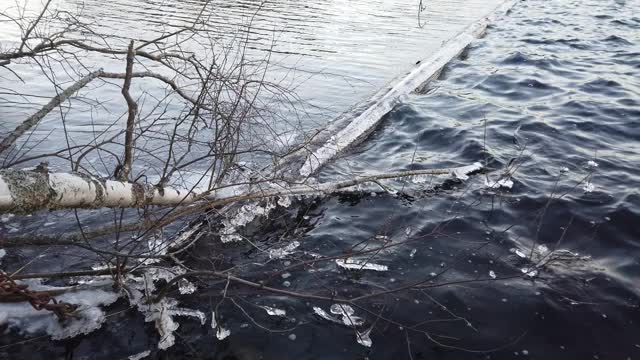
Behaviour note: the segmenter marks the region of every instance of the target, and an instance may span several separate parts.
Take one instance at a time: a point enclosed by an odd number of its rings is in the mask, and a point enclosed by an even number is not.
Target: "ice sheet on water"
[[[340,267],[350,270],[361,270],[384,271],[388,271],[388,266],[384,265],[377,264],[362,260],[358,260],[349,258],[345,259],[339,259],[335,260],[336,264]]]

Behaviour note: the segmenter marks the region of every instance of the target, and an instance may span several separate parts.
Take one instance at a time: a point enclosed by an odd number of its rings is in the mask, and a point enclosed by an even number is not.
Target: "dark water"
[[[382,126],[361,145],[322,172],[324,180],[373,172],[466,164],[476,161],[486,163],[490,173],[473,175],[467,182],[449,183],[433,192],[409,184],[398,197],[382,193],[349,195],[300,202],[286,212],[282,210],[250,233],[257,244],[272,246],[295,239],[303,244],[298,250],[337,256],[353,248],[376,247],[389,240],[400,245],[373,254],[369,261],[389,266],[389,272],[346,273],[329,261],[290,271],[289,290],[325,294],[335,290],[341,296],[357,296],[428,279],[430,273],[440,274],[427,284],[435,285],[472,278],[478,281],[394,293],[362,302],[362,306],[382,318],[356,310],[372,328],[370,350],[356,343],[353,330],[318,319],[311,310],[314,305],[327,309],[330,303],[273,296],[239,289],[236,294],[253,318],[249,320],[232,304],[224,303],[220,311],[233,335],[219,343],[212,330],[190,321],[181,321],[178,344],[159,357],[229,359],[376,359],[399,358],[426,359],[640,359],[640,194],[640,5],[639,1],[578,0],[533,0],[518,3],[509,16],[490,28],[486,37],[474,43],[463,59],[454,61],[437,81],[386,116]],[[45,339],[3,348],[4,356],[19,358],[51,358],[72,352],[78,358],[119,358],[155,347],[157,340],[154,330],[134,312],[115,306],[110,323],[87,337],[52,344]],[[531,267],[540,246],[571,251],[530,278],[520,276],[522,267]],[[225,247],[227,257],[220,265],[252,262],[261,259],[250,246]],[[219,284],[212,284],[211,291],[187,299],[187,303],[208,312],[217,303]],[[508,168],[512,170],[513,188],[489,189],[483,183]],[[262,279],[262,273],[285,267],[283,260],[264,266],[246,266],[247,278]],[[248,303],[286,308],[289,317],[278,321]],[[220,254],[220,248],[203,247],[200,254]],[[276,277],[269,285],[283,287],[283,279]],[[275,330],[270,332],[256,326],[253,321]],[[526,257],[518,257],[512,249],[519,249]]]

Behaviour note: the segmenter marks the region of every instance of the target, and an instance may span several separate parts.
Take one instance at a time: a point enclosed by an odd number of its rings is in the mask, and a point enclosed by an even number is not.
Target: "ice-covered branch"
[[[301,184],[287,187],[272,185],[261,190],[231,195],[218,194],[212,190],[193,190],[185,188],[167,187],[159,188],[152,185],[110,180],[102,180],[80,174],[66,173],[54,173],[26,170],[0,170],[0,212],[26,212],[45,209],[80,208],[99,208],[106,207],[119,208],[142,207],[152,205],[170,206],[187,205],[199,200],[207,201],[210,206],[219,206],[241,201],[254,200],[279,196],[316,195],[329,194],[366,183],[376,183],[380,180],[411,177],[448,176],[464,179],[469,173],[480,170],[482,166],[479,162],[471,165],[453,168],[420,170],[378,174],[339,181],[313,184]]]

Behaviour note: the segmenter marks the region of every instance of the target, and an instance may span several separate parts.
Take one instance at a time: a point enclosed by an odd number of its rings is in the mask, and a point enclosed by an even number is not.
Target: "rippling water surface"
[[[321,172],[323,180],[391,170],[403,170],[484,162],[489,170],[464,182],[448,182],[437,191],[423,190],[409,184],[401,196],[378,193],[336,197],[298,204],[297,210],[277,216],[270,226],[252,235],[264,246],[276,242],[283,225],[300,229],[292,232],[302,244],[300,250],[337,255],[354,247],[385,241],[404,242],[395,249],[374,255],[370,261],[389,266],[388,273],[367,273],[358,278],[327,265],[290,272],[291,290],[337,289],[347,294],[360,283],[378,283],[381,289],[395,288],[447,269],[439,281],[454,282],[464,279],[482,280],[381,298],[375,309],[398,324],[380,321],[371,333],[372,349],[357,344],[352,330],[317,320],[308,301],[270,297],[252,299],[286,308],[295,317],[284,320],[258,319],[274,329],[293,328],[283,332],[263,331],[231,308],[225,317],[234,334],[222,343],[212,340],[212,331],[188,323],[181,325],[182,343],[171,350],[171,357],[234,359],[412,358],[417,359],[640,359],[640,196],[640,2],[617,0],[533,0],[520,2],[460,59],[454,60],[438,80],[394,109],[367,140]],[[341,7],[324,7],[323,3],[309,4],[309,21],[318,25],[314,32],[289,38],[284,44],[312,61],[334,54],[316,43],[313,37],[329,38],[345,47],[358,47],[348,31],[360,33],[363,39],[375,38],[378,30],[390,35],[394,31],[372,26],[361,17],[372,16],[382,24],[416,21],[413,7],[393,13],[382,7],[360,8],[340,2]],[[136,315],[120,315],[122,320],[82,339],[63,345],[79,354],[106,356],[116,348],[123,356],[145,350],[155,342]],[[380,68],[403,67],[426,55],[415,47],[415,34],[409,32],[403,42],[387,48],[380,39],[381,51],[365,50],[356,62],[341,61],[347,71],[376,86],[389,80],[392,72]],[[531,278],[509,278],[534,265],[531,260],[559,249],[557,260]],[[327,77],[327,90],[318,95],[319,101],[334,102],[350,87]],[[514,186],[491,189],[486,187],[508,168]],[[62,344],[38,343],[44,354],[65,353]],[[422,322],[431,338],[407,332],[405,326]],[[339,27],[327,19],[333,16],[353,17]],[[192,302],[207,309],[206,293]],[[236,248],[239,256],[255,256],[250,249]],[[304,33],[293,25],[287,31]],[[277,15],[287,19],[286,10]]]

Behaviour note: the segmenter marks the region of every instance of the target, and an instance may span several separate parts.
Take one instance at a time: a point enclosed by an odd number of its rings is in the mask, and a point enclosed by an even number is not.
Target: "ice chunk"
[[[151,351],[149,350],[145,351],[132,355],[128,357],[128,360],[140,360],[147,357],[151,354]]]
[[[587,162],[587,166],[593,168],[595,168],[599,166],[600,165],[596,162],[592,160],[590,160]]]
[[[490,180],[487,178],[485,178],[485,186],[494,189],[502,188],[506,188],[510,189],[512,188],[514,184],[510,177],[504,177],[500,178],[496,181]]]
[[[183,278],[178,281],[178,287],[180,294],[190,294],[194,293],[197,289],[196,285],[191,282],[188,280]]]
[[[252,203],[244,205],[239,209],[235,215],[227,217],[222,220],[222,224],[224,225],[224,231],[220,234],[221,240],[224,243],[243,240],[237,233],[238,228],[246,225],[255,219],[256,217],[269,214],[270,211],[275,208],[275,204],[271,201],[267,201],[263,207],[257,203]]]
[[[465,166],[454,168],[452,170],[451,175],[460,180],[466,180],[469,178],[469,174],[482,169],[482,164],[478,162],[473,163],[473,164]]]
[[[330,307],[330,311],[332,314],[341,315],[353,315],[355,312],[351,306],[343,304],[336,304],[338,303],[334,304]]]
[[[294,252],[294,250],[300,246],[300,243],[297,241],[293,241],[293,242],[286,246],[282,248],[278,248],[269,250],[269,258],[272,259],[279,259],[284,257]]]
[[[292,204],[291,198],[287,196],[280,196],[277,202],[279,206],[287,208],[288,207]]]
[[[262,307],[267,313],[269,315],[273,316],[286,317],[286,312],[285,310],[267,306],[262,306]]]
[[[220,326],[217,331],[216,334],[216,336],[218,340],[222,340],[226,338],[231,334],[230,330],[227,329]]]
[[[334,317],[329,314],[321,308],[319,307],[313,307],[313,310],[316,315],[326,320],[337,323],[342,323],[341,321]]]
[[[539,253],[543,255],[549,252],[549,250],[547,246],[543,244],[541,244],[537,246],[537,250]]]
[[[515,248],[510,249],[510,252],[516,254],[518,257],[523,258],[527,258],[527,255],[519,249]]]
[[[343,304],[335,304],[331,306],[330,311],[332,313],[340,316],[344,325],[352,327],[364,325],[364,320],[359,317],[354,315],[355,312],[351,306]]]
[[[372,345],[372,341],[370,337],[370,334],[373,328],[369,328],[368,330],[361,332],[357,331],[356,334],[356,339],[359,344],[364,346],[367,347],[371,347]]]
[[[348,258],[346,259],[339,259],[335,260],[336,264],[341,267],[346,269],[353,270],[362,270],[383,271],[388,271],[388,267],[385,265],[376,264],[365,261],[357,260]]]
[[[336,323],[351,327],[356,327],[364,325],[364,320],[360,317],[354,315],[355,312],[351,306],[344,304],[333,304],[330,309],[330,312],[338,316],[335,317],[326,312],[322,309],[318,307],[313,307],[314,313],[320,317],[326,320]]]
[[[490,272],[489,270],[489,275],[492,279],[496,279],[497,276],[496,275],[494,271],[492,269]]]
[[[532,278],[537,276],[538,275],[538,271],[534,268],[530,268],[524,267],[526,268],[522,268],[521,271],[526,277],[530,277]]]

